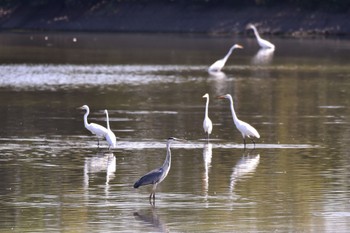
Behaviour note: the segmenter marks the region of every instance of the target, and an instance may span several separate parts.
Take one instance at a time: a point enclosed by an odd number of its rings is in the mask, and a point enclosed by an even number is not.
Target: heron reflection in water
[[[135,219],[140,220],[147,225],[149,225],[155,229],[154,233],[155,232],[169,232],[169,231],[166,225],[158,215],[154,207],[153,208],[152,206],[151,211],[142,211],[134,212],[133,214],[135,218]]]
[[[151,203],[153,197],[153,202],[154,204],[155,197],[155,193],[157,185],[163,181],[166,177],[169,171],[170,171],[171,163],[171,157],[170,144],[174,141],[181,141],[181,139],[173,138],[175,137],[169,137],[167,141],[167,151],[166,158],[162,166],[158,168],[153,170],[146,174],[137,181],[135,183],[133,187],[137,188],[141,186],[152,184],[152,190],[149,197]]]

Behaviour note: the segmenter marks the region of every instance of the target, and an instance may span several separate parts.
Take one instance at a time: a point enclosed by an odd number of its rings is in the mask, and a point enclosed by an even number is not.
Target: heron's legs
[[[155,192],[152,191],[149,197],[149,201],[150,205],[155,206]]]
[[[155,193],[152,191],[149,197],[150,201],[152,198],[154,201],[155,197]]]
[[[158,183],[154,183],[152,189],[151,193],[149,197],[149,198],[151,202],[152,197],[154,202],[155,198],[155,192],[157,184]]]
[[[246,149],[246,141],[244,137],[243,139],[244,145],[244,149]]]

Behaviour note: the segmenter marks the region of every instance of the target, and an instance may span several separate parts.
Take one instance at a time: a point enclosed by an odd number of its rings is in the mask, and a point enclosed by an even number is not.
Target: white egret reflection
[[[203,192],[206,198],[208,197],[209,183],[209,173],[211,165],[212,159],[212,144],[210,143],[205,143],[203,149],[203,159],[204,165],[203,184]]]
[[[267,65],[271,63],[273,59],[274,52],[274,48],[261,48],[252,59],[252,64],[257,65]]]
[[[230,177],[230,184],[229,188],[231,193],[234,192],[234,189],[237,182],[239,180],[251,173],[253,173],[256,169],[260,161],[260,154],[252,155],[247,155],[243,154],[242,158],[238,161],[236,165],[233,167],[231,176]]]
[[[116,158],[113,153],[97,153],[95,156],[91,157],[86,157],[84,163],[84,185],[85,189],[88,189],[90,185],[90,181],[96,176],[100,173],[105,173],[105,191],[106,195],[108,195],[109,185],[110,180],[111,180],[115,177],[116,167]]]

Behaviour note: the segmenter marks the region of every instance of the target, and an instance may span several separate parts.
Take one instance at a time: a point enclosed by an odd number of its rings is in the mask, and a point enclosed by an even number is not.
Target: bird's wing
[[[162,167],[157,169],[155,169],[146,174],[142,177],[134,184],[134,188],[139,188],[137,187],[150,184],[154,184],[157,183],[160,179],[162,175],[163,171]]]
[[[274,48],[275,46],[270,42],[264,39],[261,39],[260,44],[261,47],[266,48]]]
[[[108,132],[107,128],[104,127],[98,124],[94,123],[90,123],[91,129],[89,129],[92,133],[97,135],[98,136],[105,136]]]
[[[208,132],[210,135],[213,127],[212,124],[212,120],[211,122],[210,118],[205,118],[203,122],[203,127],[205,132]]]
[[[110,130],[109,130],[105,137],[110,146],[112,146],[114,149],[116,146],[116,137],[114,133]]]
[[[218,60],[211,65],[208,70],[211,71],[220,71],[218,70],[222,69],[223,65],[223,60],[221,59],[219,60]]]
[[[240,126],[241,124],[241,130],[243,131],[241,131],[245,136],[249,137],[254,136],[252,137],[260,138],[260,136],[258,132],[254,127],[249,124],[245,122],[241,121]]]

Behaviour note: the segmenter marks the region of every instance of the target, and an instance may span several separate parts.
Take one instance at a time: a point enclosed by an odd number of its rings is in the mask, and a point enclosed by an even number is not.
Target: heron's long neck
[[[168,142],[167,145],[167,153],[166,158],[164,162],[163,167],[165,170],[169,170],[171,165],[171,155],[170,146],[170,142]]]
[[[205,113],[205,117],[208,117],[208,110],[209,102],[209,98],[207,98],[206,103]]]
[[[106,112],[105,110],[106,115],[107,129],[110,130],[109,117],[107,109]]]
[[[252,28],[257,39],[261,39],[261,38],[256,28],[254,27],[252,27]]]
[[[89,125],[87,118],[89,114],[89,109],[86,109],[86,113],[84,115],[84,123],[85,127],[88,127]]]
[[[232,98],[230,98],[231,111],[233,119],[235,124],[237,124],[238,120],[237,116],[234,109],[233,102]]]

